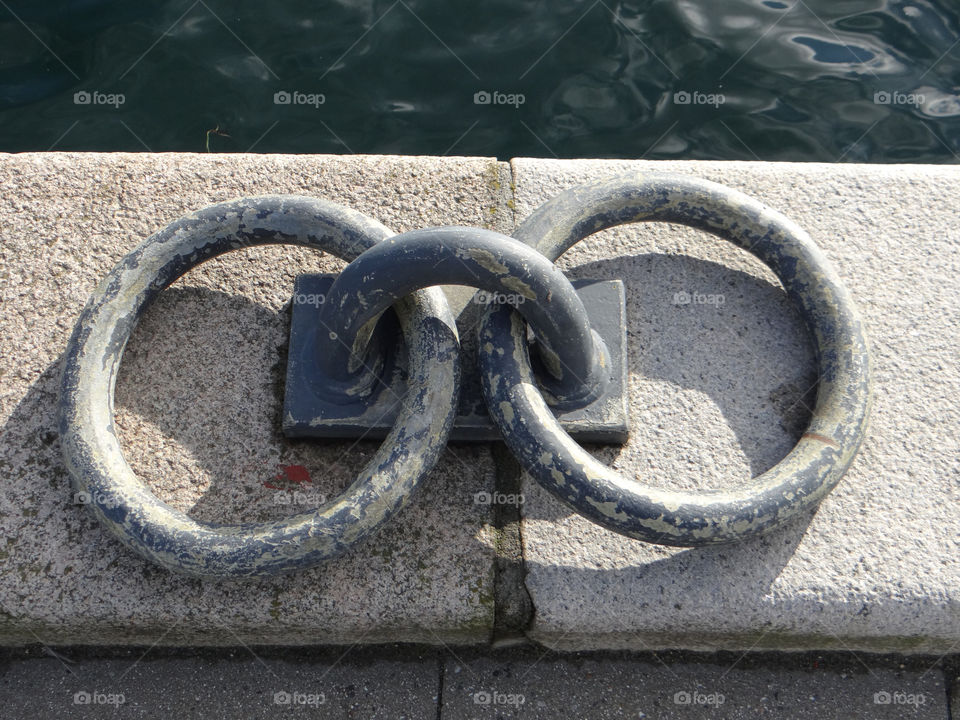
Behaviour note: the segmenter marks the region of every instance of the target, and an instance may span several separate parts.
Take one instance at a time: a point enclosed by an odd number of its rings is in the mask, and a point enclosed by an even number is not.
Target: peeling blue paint
[[[817,402],[808,431],[785,459],[741,489],[721,492],[679,492],[642,485],[640,479],[626,478],[597,462],[562,430],[537,390],[530,366],[524,322],[508,308],[489,308],[481,327],[480,356],[483,388],[489,412],[501,429],[506,442],[526,470],[545,488],[578,512],[609,529],[634,538],[665,545],[694,546],[732,541],[768,531],[816,505],[838,484],[864,438],[871,404],[870,371],[866,333],[853,301],[831,265],[807,234],[790,220],[745,195],[715,183],[678,175],[639,172],[572,188],[539,207],[518,229],[514,236],[555,260],[587,235],[620,224],[651,221],[680,223],[716,234],[754,254],[776,273],[816,341],[820,375]]]
[[[250,577],[271,575],[317,565],[365,539],[403,508],[439,458],[449,434],[457,404],[460,376],[459,345],[454,318],[439,288],[415,293],[398,313],[409,349],[408,396],[393,431],[345,493],[315,510],[278,521],[257,524],[217,525],[200,523],[160,501],[127,465],[113,428],[112,385],[126,344],[139,318],[161,291],[199,263],[234,249],[267,244],[299,245],[325,251],[351,262],[364,250],[394,235],[391,230],[364,215],[326,201],[293,196],[267,196],[222,203],[184,217],[151,237],[119,263],[99,286],[79,318],[66,351],[62,373],[59,425],[65,461],[77,491],[90,493],[89,509],[122,543],[154,562],[173,571],[204,577]]]

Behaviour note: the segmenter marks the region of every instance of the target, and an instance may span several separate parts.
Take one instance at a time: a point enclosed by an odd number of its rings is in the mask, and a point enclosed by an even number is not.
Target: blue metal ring
[[[611,361],[603,340],[591,328],[587,313],[571,282],[549,260],[528,245],[494,231],[472,227],[446,226],[414,230],[395,236],[367,250],[343,270],[329,290],[319,316],[321,326],[338,342],[318,354],[317,360],[322,376],[332,382],[331,392],[359,379],[359,387],[369,386],[371,372],[361,372],[373,364],[364,350],[368,330],[385,310],[415,289],[437,285],[466,285],[503,295],[530,323],[539,338],[538,352],[544,371],[538,376],[552,406],[566,409],[586,406],[602,395],[610,381]],[[361,365],[360,372],[350,365]]]
[[[77,322],[64,357],[59,424],[65,462],[78,491],[89,493],[91,511],[114,535],[143,556],[174,571],[207,578],[264,576],[316,565],[363,540],[399,511],[435,464],[447,441],[457,405],[460,367],[456,324],[441,290],[433,289],[416,293],[396,305],[409,351],[410,364],[406,394],[397,422],[379,450],[344,493],[316,510],[273,522],[221,526],[199,523],[161,501],[137,478],[123,456],[113,422],[113,389],[123,350],[139,318],[160,292],[197,264],[234,249],[269,244],[301,245],[325,251],[349,261],[393,234],[387,227],[357,212],[326,201],[294,196],[270,196],[220,203],[184,217],[154,235],[123,259],[99,285]]]
[[[741,488],[724,491],[682,492],[643,485],[600,464],[564,432],[537,391],[528,360],[524,322],[508,308],[490,308],[483,319],[480,338],[482,383],[488,409],[522,466],[542,485],[575,510],[599,524],[624,535],[663,545],[694,546],[732,541],[767,531],[817,505],[835,486],[849,466],[863,438],[871,404],[868,350],[864,327],[852,299],[827,259],[803,230],[782,215],[743,194],[712,182],[682,176],[637,173],[572,188],[544,204],[514,234],[553,260],[582,239],[601,230],[626,223],[652,221],[681,223],[716,234],[751,252],[772,269],[799,310],[817,346],[819,385],[817,401],[807,433],[782,461]]]

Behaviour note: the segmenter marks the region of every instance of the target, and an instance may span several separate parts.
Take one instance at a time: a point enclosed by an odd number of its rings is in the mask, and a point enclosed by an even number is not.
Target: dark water
[[[619,157],[953,163],[960,158],[960,10],[947,1],[669,0],[640,2],[369,0],[259,3],[218,0],[135,2],[128,0],[0,0],[0,150],[206,151],[231,152],[442,154],[559,157]]]

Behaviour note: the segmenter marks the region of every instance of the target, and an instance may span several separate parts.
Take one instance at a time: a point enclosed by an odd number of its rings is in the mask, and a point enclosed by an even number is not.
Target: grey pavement
[[[450,222],[508,228],[497,212],[510,174],[491,159],[297,157],[107,154],[0,155],[0,293],[4,311],[0,320],[0,466],[9,482],[0,483],[0,643],[53,643],[202,645],[261,644],[344,644],[387,641],[484,643],[494,624],[494,532],[491,506],[474,503],[475,493],[493,491],[494,467],[488,447],[450,447],[418,497],[375,539],[320,568],[282,577],[242,582],[203,582],[157,569],[110,537],[76,501],[61,460],[55,418],[60,356],[79,312],[104,273],[148,236],[188,212],[230,198],[271,193],[303,194],[330,199],[370,214],[397,231]],[[346,486],[371,455],[373,442],[289,442],[278,433],[292,281],[298,273],[336,271],[343,262],[308,250],[277,246],[238,251],[209,262],[176,283],[151,308],[129,343],[117,384],[116,418],[125,454],[134,471],[166,502],[206,522],[264,521],[317,505]]]
[[[519,160],[512,161],[518,219],[565,187],[625,171],[684,173],[726,184],[760,200],[800,223],[835,266],[863,313],[871,341],[875,400],[867,437],[849,472],[815,512],[759,539],[699,549],[667,548],[635,541],[605,530],[572,512],[530,480],[523,481],[523,556],[535,617],[528,636],[551,647],[570,649],[764,649],[846,648],[892,652],[955,652],[960,646],[960,414],[960,227],[956,222],[960,167],[697,162]],[[683,226],[647,223],[603,231],[578,244],[558,262],[574,277],[624,278],[628,306],[631,436],[625,447],[597,448],[594,455],[627,477],[651,486],[709,490],[743,484],[781,460],[802,433],[812,405],[816,368],[808,336],[771,271],[729,242]],[[677,304],[672,300],[677,292],[722,298],[724,302]]]
[[[815,654],[671,653],[558,655],[538,648],[490,654],[462,648],[373,647],[364,649],[284,650],[273,648],[185,651],[137,648],[99,653],[69,648],[21,651],[0,666],[0,702],[5,720],[51,720],[55,718],[169,718],[214,720],[294,717],[471,720],[576,718],[582,720],[721,718],[737,720],[762,717],[804,720],[883,720],[901,718],[948,720],[949,707],[944,663],[928,658],[873,657],[848,653]]]

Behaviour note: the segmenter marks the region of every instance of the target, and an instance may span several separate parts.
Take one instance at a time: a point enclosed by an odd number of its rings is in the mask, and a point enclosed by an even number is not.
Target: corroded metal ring
[[[123,457],[113,421],[113,389],[123,350],[139,318],[159,293],[194,266],[233,249],[269,244],[301,245],[325,251],[348,261],[395,233],[376,221],[354,211],[326,201],[296,196],[270,196],[220,203],[184,217],[154,235],[123,259],[98,286],[76,325],[64,358],[59,425],[66,465],[78,491],[90,494],[90,510],[126,545],[165,568],[197,576],[216,577],[264,576],[315,565],[360,542],[399,511],[435,464],[447,441],[456,408],[460,376],[459,347],[455,322],[440,288],[418,292],[395,305],[410,353],[406,395],[396,423],[380,449],[343,494],[315,510],[273,522],[221,526],[199,523],[161,501],[138,479]]]
[[[819,382],[817,402],[807,431],[796,446],[781,462],[743,487],[726,491],[682,492],[643,485],[600,464],[561,428],[538,392],[530,367],[524,323],[510,308],[491,308],[484,317],[480,338],[483,388],[488,409],[522,466],[543,486],[587,518],[624,535],[664,545],[694,546],[731,541],[764,532],[817,505],[834,488],[850,464],[864,436],[871,401],[868,350],[863,324],[852,300],[832,266],[808,235],[790,220],[745,195],[715,183],[683,176],[638,173],[572,188],[544,204],[523,223],[514,235],[554,260],[583,238],[606,228],[639,221],[660,221],[684,224],[716,234],[751,252],[774,271],[803,317],[817,347]]]
[[[550,395],[550,404],[556,407],[584,407],[602,394],[610,380],[610,357],[603,341],[591,327],[587,313],[572,284],[554,264],[523,242],[490,230],[470,227],[444,226],[406,232],[374,246],[344,268],[329,290],[320,312],[321,324],[342,341],[317,358],[323,376],[336,377],[338,372],[349,378],[350,359],[362,354],[352,352],[360,328],[366,327],[398,299],[417,289],[439,284],[469,286],[505,295],[542,338],[538,346],[541,358],[550,357],[539,379]]]

